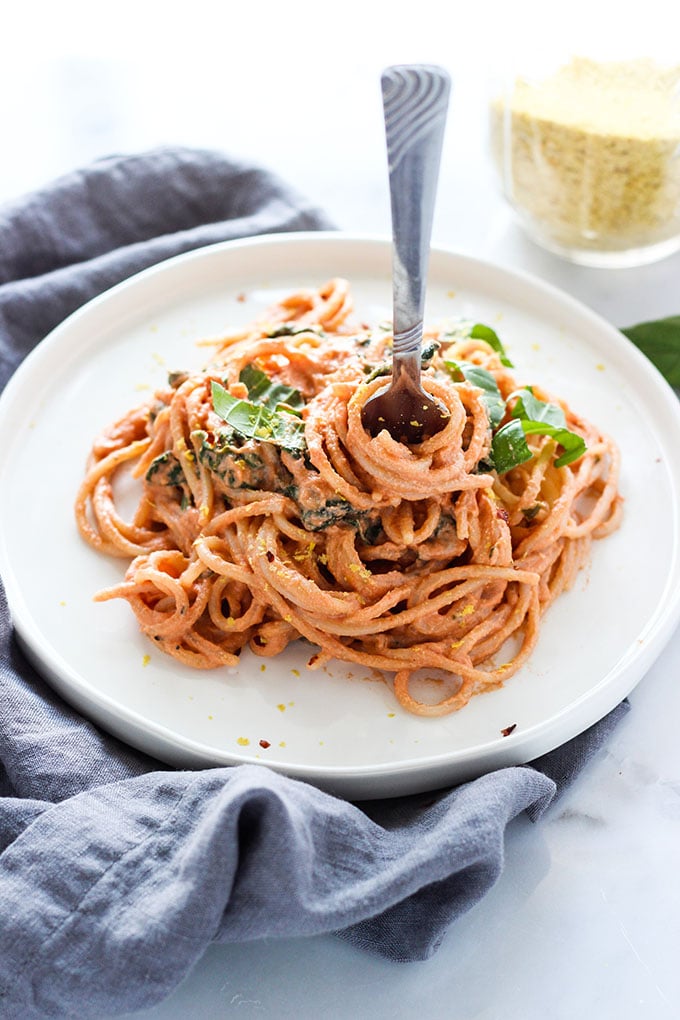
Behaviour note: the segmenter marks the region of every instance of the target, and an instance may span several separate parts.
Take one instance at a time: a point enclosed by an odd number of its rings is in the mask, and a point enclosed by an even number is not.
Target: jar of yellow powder
[[[504,193],[528,234],[542,246],[577,262],[597,266],[629,266],[655,260],[680,249],[680,64],[664,63],[651,57],[604,59],[576,55],[547,68],[514,71],[492,100],[490,124],[491,147]]]

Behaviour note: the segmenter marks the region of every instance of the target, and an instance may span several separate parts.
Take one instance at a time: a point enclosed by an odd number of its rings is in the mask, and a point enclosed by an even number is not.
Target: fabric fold
[[[508,769],[440,795],[410,799],[408,822],[391,829],[372,820],[362,809],[258,765],[196,772],[157,772],[93,788],[43,810],[3,853],[0,870],[0,971],[7,996],[21,1006],[83,1017],[106,1011],[141,1009],[168,994],[212,941],[232,942],[267,937],[317,935],[344,929],[344,939],[397,960],[425,959],[433,953],[453,919],[476,902],[496,880],[502,867],[504,831],[509,821],[530,805],[549,802],[555,784],[530,768]],[[36,974],[51,977],[36,983]]]

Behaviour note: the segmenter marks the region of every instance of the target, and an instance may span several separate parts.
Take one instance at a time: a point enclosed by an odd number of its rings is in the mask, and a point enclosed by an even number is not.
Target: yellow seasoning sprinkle
[[[388,718],[394,718],[396,714],[397,713],[391,712],[390,711],[387,715]]]
[[[144,667],[148,666],[151,660],[151,658],[149,654],[144,654],[142,660],[142,666]]]
[[[354,573],[358,573],[361,578],[365,580],[370,579],[372,575],[368,569],[361,564],[353,563],[349,565],[350,571]]]
[[[597,363],[595,367],[599,371],[605,371],[605,365],[602,363]]]
[[[291,668],[291,673],[296,677],[300,677],[300,675],[301,675],[299,670],[295,668],[293,668],[292,670]]]
[[[286,742],[284,741],[280,741],[278,746],[281,748],[285,748],[286,746]]]
[[[265,664],[261,664],[260,669],[260,671],[264,673],[266,670],[266,666]]]
[[[66,602],[65,600],[61,600],[59,603],[60,606],[64,607],[66,606]]]
[[[316,541],[310,541],[308,545],[305,549],[298,552],[294,554],[293,558],[297,561],[303,561],[310,558],[316,545]]]
[[[237,743],[241,746],[247,746],[251,743],[247,737],[238,737],[237,739]]]
[[[283,704],[281,703],[276,706],[277,708],[280,712],[284,712],[286,708],[287,707]]]

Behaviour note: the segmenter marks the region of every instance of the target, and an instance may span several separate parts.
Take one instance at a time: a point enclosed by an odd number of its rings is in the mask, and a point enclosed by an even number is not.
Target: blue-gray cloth
[[[397,961],[421,960],[433,954],[450,924],[486,893],[502,871],[504,834],[508,822],[524,810],[535,820],[559,790],[565,788],[602,744],[627,707],[627,702],[580,737],[531,766],[502,769],[452,790],[388,801],[352,804],[256,765],[177,772],[105,735],[68,707],[32,670],[15,644],[4,594],[0,588],[0,1017],[109,1017],[153,1005],[170,993],[211,943],[336,932],[355,945]],[[328,227],[325,217],[265,170],[237,164],[214,152],[168,149],[100,161],[0,210],[0,386],[34,345],[65,316],[99,292],[160,259],[215,241],[260,233]]]

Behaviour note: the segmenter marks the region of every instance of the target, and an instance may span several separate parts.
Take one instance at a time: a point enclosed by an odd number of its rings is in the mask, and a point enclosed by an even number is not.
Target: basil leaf
[[[521,421],[525,434],[539,434],[546,435],[556,440],[559,445],[563,447],[564,451],[555,461],[555,467],[563,467],[580,458],[587,450],[584,439],[579,435],[565,428],[556,427],[543,422]]]
[[[212,381],[212,396],[215,412],[239,434],[245,438],[271,443],[288,450],[301,450],[305,449],[304,423],[292,414],[281,411],[272,410],[262,405],[235,398],[219,383]]]
[[[662,374],[670,385],[676,388],[680,387],[680,316],[672,316],[663,319],[646,322],[621,330],[648,358]]]
[[[240,372],[239,380],[247,386],[249,399],[254,402],[263,405],[271,410],[275,410],[279,404],[285,404],[292,408],[300,408],[305,405],[303,398],[299,391],[284,384],[273,382],[268,375],[253,365],[248,363]]]
[[[545,435],[554,439],[565,451],[555,461],[556,468],[566,466],[581,457],[586,450],[586,444],[581,436],[565,428],[552,425],[544,421],[533,421],[525,419],[513,418],[496,432],[492,440],[491,453],[497,473],[502,474],[530,459],[533,455],[524,436],[534,434]]]
[[[444,364],[454,380],[460,381],[464,379],[481,390],[481,401],[486,410],[491,428],[496,429],[500,423],[505,413],[505,402],[498,388],[495,378],[488,370],[468,362],[444,359]]]
[[[481,323],[474,323],[468,320],[461,320],[444,331],[443,336],[447,340],[459,341],[470,338],[483,339],[500,357],[501,363],[507,367],[514,367],[506,352],[500,339],[492,328]]]
[[[514,367],[512,362],[508,357],[503,345],[495,331],[491,328],[481,323],[474,324],[469,334],[471,338],[477,338],[482,339],[489,344],[495,352],[499,354],[501,362],[505,367]]]
[[[512,417],[535,422],[544,422],[559,428],[566,428],[566,419],[562,408],[555,404],[544,402],[537,399],[528,387],[514,392],[510,397],[518,397],[512,411]]]
[[[522,421],[513,419],[496,432],[492,439],[491,454],[494,466],[498,474],[501,475],[530,459],[533,455],[526,442]]]

